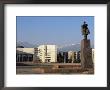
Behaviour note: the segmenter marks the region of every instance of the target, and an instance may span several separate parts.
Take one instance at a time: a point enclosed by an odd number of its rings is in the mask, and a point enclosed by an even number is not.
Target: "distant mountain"
[[[79,42],[78,44],[74,44],[63,46],[58,48],[58,52],[61,51],[65,52],[70,51],[80,51],[81,46]],[[91,47],[94,48],[94,45],[92,43]]]
[[[65,52],[70,51],[79,51],[80,49],[80,44],[72,44],[70,45],[65,45],[61,47],[58,48],[58,52],[61,51]]]
[[[59,45],[57,49],[59,53],[60,50],[61,51],[65,52],[70,51],[80,51],[80,47],[81,47],[80,43],[76,44],[73,44],[60,46],[59,48]],[[21,41],[17,42],[17,45],[15,46],[20,47],[29,48],[33,48],[38,47],[38,45],[34,45],[27,42],[22,42]],[[94,44],[91,44],[91,47],[94,48]]]
[[[36,45],[34,45],[27,42],[22,42],[20,41],[16,43],[17,45],[15,46],[19,47],[23,46],[25,48],[33,48],[38,46]]]

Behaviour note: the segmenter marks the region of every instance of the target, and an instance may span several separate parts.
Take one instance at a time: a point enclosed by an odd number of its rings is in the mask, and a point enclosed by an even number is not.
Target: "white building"
[[[68,59],[73,61],[72,62],[74,61],[74,51],[68,51]]]
[[[33,61],[34,49],[35,48],[16,48],[16,62],[32,62]]]
[[[57,49],[56,45],[40,45],[38,48],[38,55],[40,60],[42,60],[42,62],[57,62]]]
[[[17,48],[18,51],[26,52],[27,53],[34,54],[34,48]]]
[[[68,51],[68,59],[72,61],[72,63],[76,61],[79,61],[80,63],[80,51]]]

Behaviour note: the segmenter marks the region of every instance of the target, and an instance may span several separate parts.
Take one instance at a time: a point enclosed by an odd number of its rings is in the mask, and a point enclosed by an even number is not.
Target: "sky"
[[[91,43],[94,43],[94,17],[92,16],[17,16],[16,19],[16,23],[17,27],[16,25],[17,33],[17,42],[27,42],[31,44],[36,45],[49,44],[62,45],[75,44],[80,43],[83,38],[81,31],[81,26],[85,20],[88,25],[89,31],[90,29],[90,35],[89,33],[88,37],[91,41]]]

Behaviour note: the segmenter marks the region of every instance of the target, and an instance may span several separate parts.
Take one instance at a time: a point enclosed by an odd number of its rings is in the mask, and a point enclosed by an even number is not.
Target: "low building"
[[[16,51],[16,62],[32,62],[33,61],[34,49],[35,48],[17,48]]]
[[[28,53],[33,54],[34,54],[34,48],[17,48],[16,50]]]

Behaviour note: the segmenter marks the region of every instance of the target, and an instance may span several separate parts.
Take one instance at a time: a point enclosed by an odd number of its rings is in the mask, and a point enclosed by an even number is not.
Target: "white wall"
[[[26,52],[27,53],[34,54],[34,48],[17,48],[18,51]]]
[[[38,48],[39,52],[38,50],[38,55],[42,61],[43,62],[45,62],[46,56],[45,54],[46,50],[45,46],[47,46],[47,56],[50,56],[50,60],[51,58],[50,62],[56,62],[57,60],[57,49],[56,45],[40,45]]]

